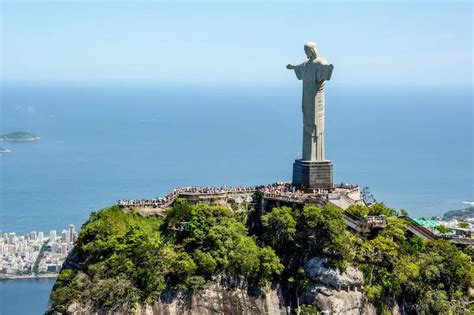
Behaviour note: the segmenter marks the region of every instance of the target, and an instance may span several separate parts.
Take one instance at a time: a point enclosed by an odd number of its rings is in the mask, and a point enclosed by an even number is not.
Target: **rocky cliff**
[[[323,311],[327,311],[331,314],[376,314],[376,310],[374,306],[368,302],[367,298],[363,292],[363,285],[364,281],[362,272],[351,266],[348,267],[342,272],[336,269],[325,267],[326,260],[316,257],[307,261],[305,265],[305,271],[313,283],[307,287],[305,291],[299,299],[300,304],[313,305],[318,309]]]
[[[240,289],[230,289],[220,285],[214,285],[206,289],[198,291],[193,294],[188,294],[178,291],[167,291],[161,294],[161,298],[148,305],[135,305],[135,313],[141,315],[152,315],[164,314],[168,315],[177,314],[195,315],[208,314],[286,314],[285,308],[281,301],[280,292],[278,288],[268,289],[261,292],[255,293]],[[106,311],[98,309],[94,309],[90,303],[86,304],[73,304],[68,307],[68,314],[129,314],[130,310],[122,310]]]
[[[224,278],[216,279],[214,284],[205,289],[197,291],[192,294],[177,290],[168,290],[162,293],[159,300],[147,305],[137,305],[134,308],[137,315],[178,314],[195,315],[214,314],[290,314],[290,298],[288,290],[283,286],[277,284],[264,289],[248,286],[243,279],[240,283]],[[325,259],[315,257],[307,262],[305,266],[306,273],[313,281],[298,298],[299,304],[309,306],[316,310],[325,311],[331,314],[343,314],[354,315],[365,314],[369,315],[376,314],[376,309],[367,299],[363,292],[363,276],[361,272],[352,267],[347,267],[345,271],[341,272],[335,269],[324,267]],[[74,302],[67,309],[68,314],[107,314],[122,315],[130,312],[127,308],[111,310],[94,309],[92,303],[79,304]]]

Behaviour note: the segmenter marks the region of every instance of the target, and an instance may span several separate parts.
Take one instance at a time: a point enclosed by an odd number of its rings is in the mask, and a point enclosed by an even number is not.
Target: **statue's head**
[[[317,44],[313,41],[309,41],[304,45],[304,49],[306,54],[308,58],[313,59],[315,59],[319,57],[319,54]]]

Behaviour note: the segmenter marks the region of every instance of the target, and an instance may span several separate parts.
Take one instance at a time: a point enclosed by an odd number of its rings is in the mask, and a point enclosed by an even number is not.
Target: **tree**
[[[327,204],[322,207],[310,206],[304,207],[298,223],[298,238],[300,242],[305,248],[306,255],[310,256],[319,255],[329,258],[331,263],[337,265],[345,260],[349,256],[350,238],[346,226],[345,220],[342,211],[338,208],[331,204]]]
[[[469,223],[467,222],[462,221],[458,223],[458,227],[466,229],[469,228]]]
[[[405,222],[401,219],[395,216],[390,216],[386,218],[387,224],[387,225],[379,234],[380,236],[388,238],[396,242],[397,244],[402,245],[405,243],[406,239],[406,231]]]
[[[296,233],[296,221],[294,216],[294,212],[291,208],[287,207],[282,207],[280,208],[273,208],[272,211],[266,214],[262,218],[262,222],[265,232],[264,236],[267,242],[270,246],[278,251],[286,250],[288,244],[294,242],[294,238]]]
[[[380,215],[391,216],[395,216],[397,215],[397,211],[393,209],[389,208],[382,202],[377,202],[375,203],[369,207],[369,215],[376,216]]]
[[[187,278],[193,275],[197,268],[197,266],[190,255],[185,252],[181,252],[176,255],[174,262],[172,264],[171,268],[173,276],[177,278],[180,282],[186,282]]]
[[[368,215],[370,210],[369,209],[366,205],[352,205],[345,211],[346,213],[354,216],[359,218],[363,218],[367,216]]]
[[[186,274],[180,273],[176,281],[188,283],[199,283],[203,280],[210,281],[216,274],[224,274],[228,276],[245,277],[249,282],[264,283],[281,273],[283,267],[273,249],[268,247],[262,248],[257,245],[254,238],[248,236],[248,231],[245,225],[241,222],[241,218],[224,207],[201,204],[194,206],[190,206],[184,200],[174,206],[172,211],[167,214],[171,217],[165,219],[166,224],[162,231],[174,237],[178,246],[186,253],[192,254],[184,260],[186,266],[191,266],[191,259],[195,265],[191,273]],[[177,218],[181,220],[186,220],[186,228],[174,229],[170,222],[177,222]],[[177,269],[171,269],[170,277],[175,277]]]
[[[448,227],[441,225],[440,225],[435,228],[442,234],[446,234],[452,232],[452,229]]]
[[[217,266],[217,263],[210,253],[197,249],[194,253],[194,260],[198,266],[199,272],[209,279],[210,279]]]
[[[376,202],[376,200],[374,196],[370,191],[369,186],[368,188],[367,186],[362,188],[361,193],[362,200],[367,204],[372,204]]]
[[[281,263],[280,259],[272,248],[267,246],[267,247],[260,248],[259,253],[260,267],[259,274],[258,278],[261,284],[265,284],[279,275],[283,272],[284,268],[283,264]]]

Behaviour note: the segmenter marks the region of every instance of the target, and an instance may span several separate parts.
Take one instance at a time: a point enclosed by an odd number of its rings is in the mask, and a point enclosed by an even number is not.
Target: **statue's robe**
[[[302,109],[303,113],[303,150],[302,159],[309,161],[325,161],[324,148],[324,106],[325,102],[324,91],[324,81],[330,80],[332,74],[333,66],[324,59],[319,57],[313,60],[308,60],[299,65],[295,66],[294,70],[297,78],[303,81]]]

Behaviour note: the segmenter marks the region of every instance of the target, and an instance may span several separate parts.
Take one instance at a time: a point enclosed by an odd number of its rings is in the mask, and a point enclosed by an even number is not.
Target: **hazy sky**
[[[287,63],[297,63],[304,60],[303,44],[310,39],[317,41],[323,57],[335,65],[334,80],[339,84],[472,86],[472,32],[473,6],[468,2],[405,2],[401,3],[373,2],[356,2],[242,3],[184,3],[137,1],[76,1],[49,2],[1,1],[1,25],[2,81],[107,81],[217,83],[286,83],[296,78],[284,68]]]

